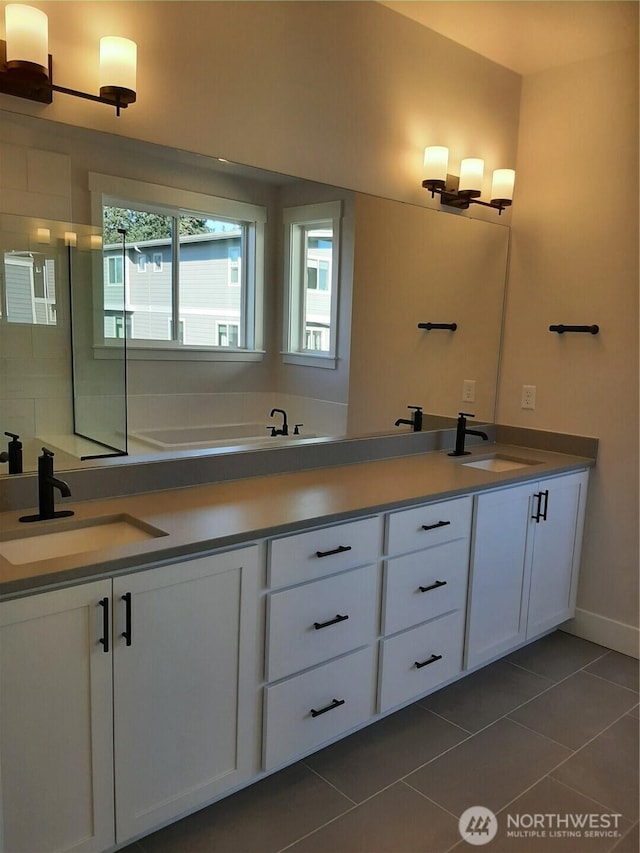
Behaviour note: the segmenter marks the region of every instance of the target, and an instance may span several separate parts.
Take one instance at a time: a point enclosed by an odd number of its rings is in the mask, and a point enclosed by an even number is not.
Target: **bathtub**
[[[166,427],[143,429],[131,433],[131,438],[162,451],[172,451],[194,449],[205,449],[209,447],[237,445],[271,445],[315,436],[306,433],[296,436],[271,436],[272,424],[258,423],[237,423],[212,425],[180,427]]]

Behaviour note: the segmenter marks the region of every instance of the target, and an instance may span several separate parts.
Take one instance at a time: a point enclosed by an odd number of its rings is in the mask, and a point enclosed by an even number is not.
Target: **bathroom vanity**
[[[561,624],[574,613],[590,458],[521,447],[484,444],[458,460],[437,452],[76,504],[74,518],[42,529],[56,533],[70,526],[87,531],[116,520],[138,526],[149,535],[106,548],[85,539],[80,552],[20,563],[0,556],[0,850],[107,851],[122,845],[232,792],[461,677]],[[1,515],[0,555],[12,539],[26,535],[15,511]]]

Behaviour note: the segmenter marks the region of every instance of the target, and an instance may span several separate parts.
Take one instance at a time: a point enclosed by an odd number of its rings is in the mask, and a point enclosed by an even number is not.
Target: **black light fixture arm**
[[[52,55],[48,54],[48,67],[38,66],[28,62],[20,62],[6,63],[6,40],[0,40],[0,93],[22,98],[45,104],[51,104],[53,100],[53,91],[108,105],[115,108],[117,116],[120,116],[120,111],[136,101],[136,92],[131,89],[114,86],[101,87],[99,96],[53,83]]]
[[[447,189],[443,181],[433,180],[424,180],[421,185],[430,192],[433,199],[437,193],[440,197],[441,204],[460,209],[468,209],[471,204],[476,204],[498,210],[498,215],[501,215],[502,211],[511,205],[511,200],[505,199],[495,199],[490,202],[485,202],[465,191],[459,191],[456,189]]]

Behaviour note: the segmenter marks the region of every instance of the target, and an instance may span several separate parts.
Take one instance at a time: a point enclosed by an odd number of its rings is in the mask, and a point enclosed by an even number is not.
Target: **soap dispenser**
[[[23,473],[22,444],[19,440],[19,435],[8,432],[3,433],[12,440],[8,444],[8,450],[0,453],[0,462],[8,462],[8,474],[19,474]]]

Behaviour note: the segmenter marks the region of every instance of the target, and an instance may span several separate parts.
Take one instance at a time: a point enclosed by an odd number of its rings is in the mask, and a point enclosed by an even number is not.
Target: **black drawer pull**
[[[310,711],[311,716],[314,718],[345,704],[345,700],[334,699],[331,704],[325,707],[318,710],[312,709]]]
[[[129,592],[122,595],[122,599],[125,603],[125,630],[121,636],[125,639],[127,647],[132,645],[132,629],[131,624],[132,620],[131,605],[131,601],[132,597],[130,592]]]
[[[317,630],[342,622],[349,619],[349,615],[338,615],[333,619],[322,623],[314,622],[314,628]]]
[[[428,586],[419,586],[419,591],[422,593],[436,589],[443,586],[447,584],[447,581],[442,581],[436,580],[434,583]]]
[[[437,655],[433,654],[430,658],[422,662],[415,661],[415,666],[419,669],[423,667],[431,664],[441,659],[442,659],[442,655]]]
[[[109,598],[105,597],[99,601],[99,605],[103,608],[103,636],[99,639],[99,643],[103,645],[104,654],[109,652]]]
[[[450,521],[440,521],[436,523],[429,525],[422,525],[422,529],[426,531],[438,528],[452,524]]]
[[[334,555],[343,553],[352,550],[352,546],[340,546],[335,549],[328,551],[324,552],[318,551],[316,553],[316,558],[322,558]]]

